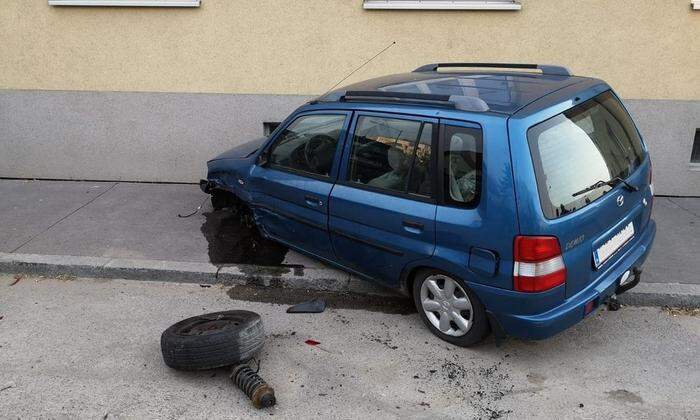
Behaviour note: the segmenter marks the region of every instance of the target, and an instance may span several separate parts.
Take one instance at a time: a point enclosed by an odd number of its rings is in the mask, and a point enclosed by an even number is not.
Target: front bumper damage
[[[212,194],[214,190],[222,188],[221,187],[216,181],[212,180],[200,179],[199,184],[200,188],[204,193],[208,194]]]

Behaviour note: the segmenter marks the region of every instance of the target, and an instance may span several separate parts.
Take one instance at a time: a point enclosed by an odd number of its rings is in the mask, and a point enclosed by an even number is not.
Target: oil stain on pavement
[[[239,216],[235,211],[225,209],[203,213],[205,220],[200,229],[208,243],[208,253],[211,263],[216,265],[231,264],[245,264],[265,266],[281,266],[288,251],[287,247],[262,237],[256,228]]]
[[[400,295],[391,296],[377,295],[368,295],[345,292],[317,291],[319,290],[309,291],[302,289],[269,288],[247,285],[237,285],[228,289],[227,294],[231,299],[248,301],[293,305],[306,301],[312,298],[316,298],[325,300],[329,308],[359,309],[374,312],[405,315],[415,313],[415,307],[411,299]]]

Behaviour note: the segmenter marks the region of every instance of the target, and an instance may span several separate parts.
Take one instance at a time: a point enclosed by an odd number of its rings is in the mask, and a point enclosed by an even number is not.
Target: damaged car
[[[599,79],[571,75],[564,67],[522,64],[440,63],[425,65],[409,73],[376,78],[331,91],[295,110],[270,136],[237,147],[208,161],[208,179],[200,181],[202,190],[212,195],[213,208],[236,206],[248,209],[262,235],[331,265],[410,295],[425,325],[441,339],[463,347],[481,342],[489,333],[532,339],[547,338],[583,320],[600,306],[639,283],[642,267],[654,241],[652,166],[647,148],[629,113],[611,87]]]

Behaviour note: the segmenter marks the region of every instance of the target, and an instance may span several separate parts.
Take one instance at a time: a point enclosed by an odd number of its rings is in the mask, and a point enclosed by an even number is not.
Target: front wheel
[[[232,207],[236,204],[235,196],[229,193],[225,192],[213,192],[211,196],[211,202],[213,210],[220,210],[226,208]]]
[[[462,281],[447,274],[436,270],[425,270],[418,273],[413,284],[413,291],[414,303],[421,318],[431,332],[443,340],[462,347],[469,347],[482,341],[491,332],[485,310],[478,298]]]

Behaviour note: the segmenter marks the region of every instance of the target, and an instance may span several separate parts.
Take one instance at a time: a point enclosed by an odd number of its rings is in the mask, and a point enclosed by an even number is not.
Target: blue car
[[[200,181],[202,189],[211,195],[215,209],[233,205],[249,209],[262,235],[346,271],[410,294],[425,325],[439,338],[462,347],[476,344],[492,332],[499,338],[507,335],[531,339],[547,338],[579,322],[611,298],[636,285],[654,239],[652,167],[649,153],[632,119],[612,88],[599,79],[573,76],[564,67],[522,64],[441,63],[422,66],[413,72],[372,79],[328,93],[298,108],[268,137],[233,148],[208,162],[208,179]]]

